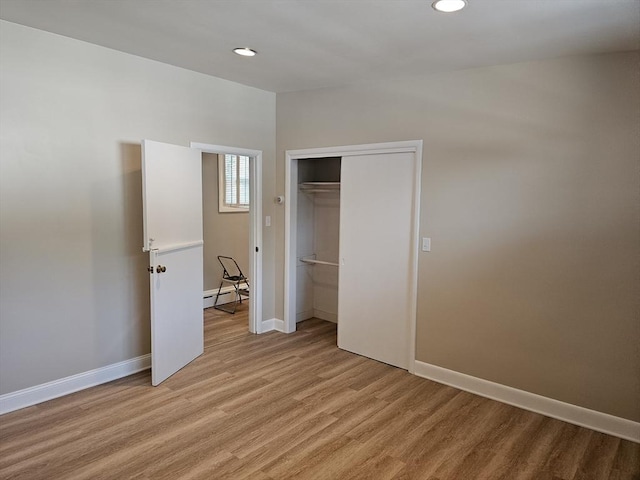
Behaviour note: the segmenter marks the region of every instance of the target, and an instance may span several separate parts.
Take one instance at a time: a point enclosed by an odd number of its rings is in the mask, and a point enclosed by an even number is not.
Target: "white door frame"
[[[419,222],[420,200],[422,153],[422,140],[316,148],[297,150],[286,150],[285,155],[285,264],[284,307],[284,333],[293,333],[296,329],[296,268],[297,260],[296,256],[297,234],[298,160],[329,157],[338,157],[358,155],[385,154],[408,152],[414,152],[416,164],[416,175],[414,187],[414,194],[410,278],[410,321],[409,336],[407,350],[409,357],[409,372],[413,373],[415,358],[418,263],[419,241]]]
[[[262,332],[262,258],[263,254],[262,239],[262,151],[242,148],[193,142],[190,143],[191,148],[198,149],[205,153],[242,155],[250,157],[250,203],[249,214],[250,218],[249,265],[249,277],[251,284],[251,291],[249,297],[249,332],[258,334]]]

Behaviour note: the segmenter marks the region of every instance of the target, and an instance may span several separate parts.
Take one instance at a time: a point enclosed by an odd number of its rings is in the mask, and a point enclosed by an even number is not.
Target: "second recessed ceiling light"
[[[256,51],[250,48],[246,47],[244,47],[234,48],[233,52],[239,55],[248,57],[252,57],[256,55],[257,53]]]
[[[467,4],[466,0],[437,0],[432,3],[432,7],[436,10],[440,12],[449,13],[458,11],[463,9]]]

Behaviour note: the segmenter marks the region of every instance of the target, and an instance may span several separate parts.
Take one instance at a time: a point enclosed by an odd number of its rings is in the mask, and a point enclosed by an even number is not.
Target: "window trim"
[[[225,157],[226,154],[218,154],[218,192],[219,194],[218,209],[220,213],[249,213],[251,198],[249,198],[249,204],[237,204],[231,205],[226,203],[225,197],[226,187],[226,180]],[[247,172],[249,172],[249,167],[250,157],[246,155],[232,154],[227,155],[233,155],[237,157],[247,157],[248,161],[247,168]],[[247,194],[250,194],[250,188],[248,185]],[[239,188],[239,174],[238,177],[238,190]]]

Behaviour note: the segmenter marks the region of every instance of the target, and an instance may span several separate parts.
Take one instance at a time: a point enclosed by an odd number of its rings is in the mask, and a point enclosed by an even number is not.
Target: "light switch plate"
[[[265,225],[266,227],[270,227],[271,225],[271,216],[266,216],[265,219]]]
[[[422,240],[422,251],[426,252],[430,252],[431,250],[431,238],[429,237],[423,237]]]

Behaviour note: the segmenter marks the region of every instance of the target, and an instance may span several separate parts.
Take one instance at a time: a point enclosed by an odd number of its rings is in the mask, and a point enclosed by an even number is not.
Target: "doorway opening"
[[[220,282],[221,268],[217,259],[217,255],[230,256],[237,260],[250,282],[248,328],[251,333],[262,333],[262,228],[261,224],[262,212],[261,186],[262,182],[262,151],[192,142],[190,146],[202,151],[203,173],[203,199],[203,215],[210,218],[203,218],[205,239],[203,307],[213,306]],[[229,213],[219,208],[219,162],[224,161],[225,155],[249,158],[249,209],[240,213]],[[230,298],[222,301],[235,300],[234,293],[224,291],[224,296]],[[243,304],[248,299],[243,296]]]
[[[203,226],[203,255],[204,261],[203,270],[204,308],[214,307],[232,313],[240,306],[248,302],[250,290],[249,279],[238,287],[229,281],[224,281],[224,274],[228,270],[228,275],[241,275],[248,277],[249,260],[251,256],[249,249],[250,235],[249,207],[251,200],[249,194],[249,174],[248,169],[249,157],[226,154],[215,154],[202,152]],[[234,203],[240,198],[244,202],[240,205]],[[238,164],[242,164],[242,168],[238,168]]]

